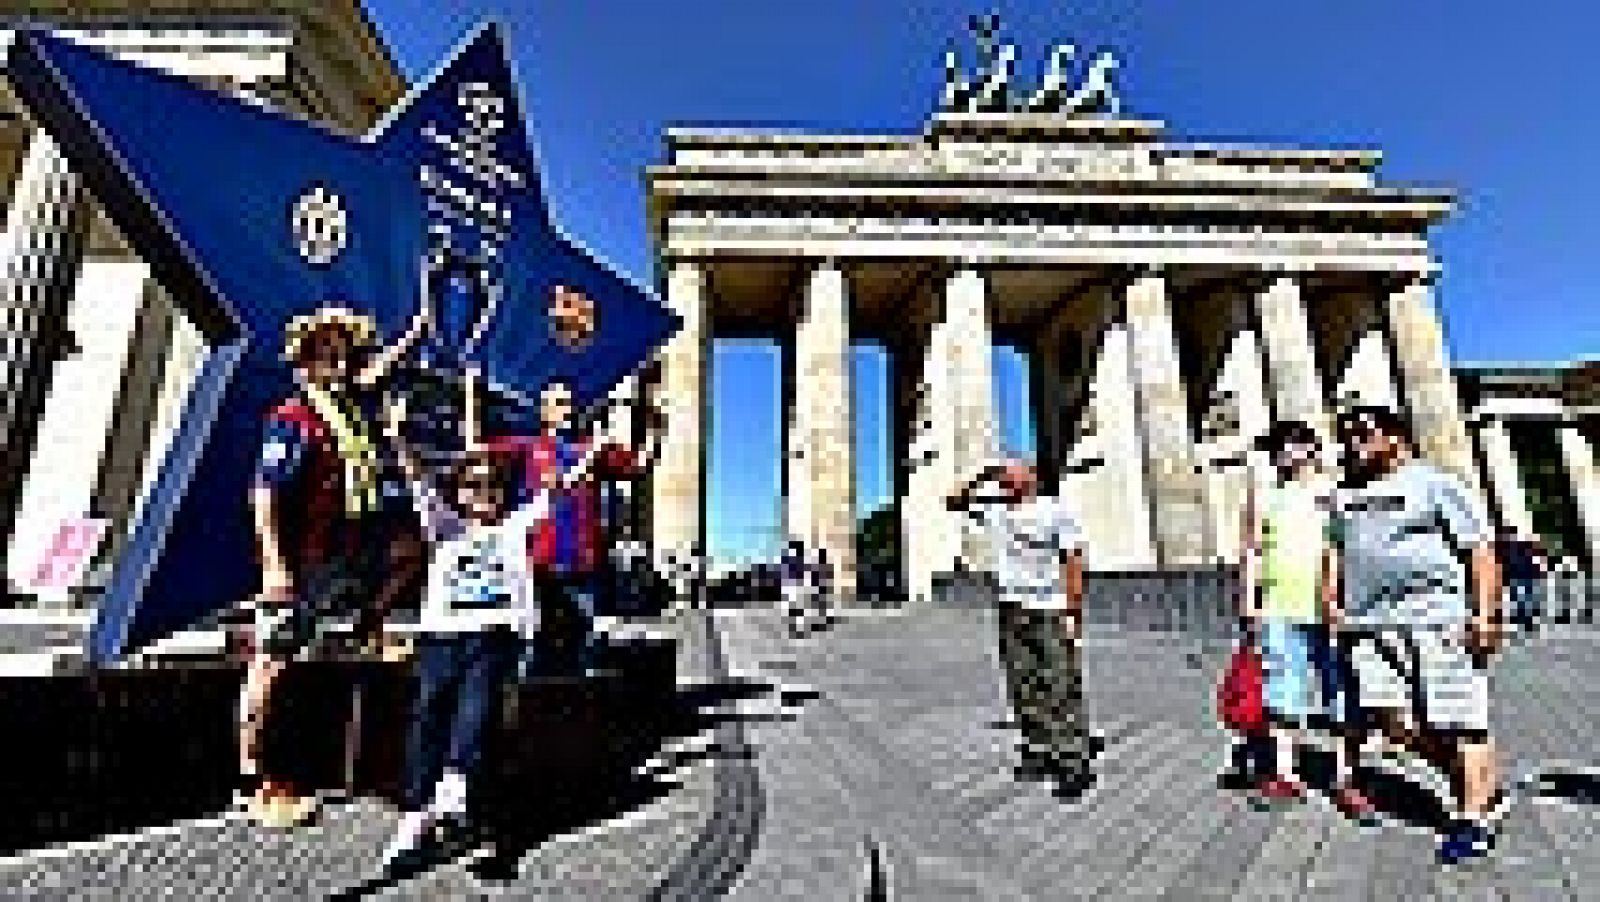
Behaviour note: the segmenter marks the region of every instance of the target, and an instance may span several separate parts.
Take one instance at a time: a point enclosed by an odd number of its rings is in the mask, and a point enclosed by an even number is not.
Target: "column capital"
[[[991,266],[990,262],[980,257],[965,256],[951,259],[949,269],[945,277],[947,281],[966,275],[972,275],[987,280],[988,272]]]
[[[700,258],[692,256],[674,254],[670,252],[664,252],[663,258],[667,265],[668,273],[702,276],[706,268]]]
[[[1145,264],[1125,264],[1109,266],[1102,282],[1117,292],[1124,292],[1139,282],[1152,279],[1168,279],[1175,271],[1175,267],[1158,263],[1149,263]]]
[[[1441,269],[1436,265],[1428,269],[1407,271],[1394,274],[1388,285],[1388,294],[1392,295],[1401,292],[1420,287],[1430,289],[1436,288]]]
[[[1276,277],[1302,277],[1317,271],[1318,267],[1311,261],[1300,259],[1269,259],[1263,261],[1254,268],[1264,274]]]

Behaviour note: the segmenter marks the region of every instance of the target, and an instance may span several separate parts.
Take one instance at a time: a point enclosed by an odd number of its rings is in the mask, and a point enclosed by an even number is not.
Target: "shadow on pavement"
[[[574,683],[574,691],[524,695],[515,713],[516,729],[501,732],[489,760],[498,764],[480,785],[473,804],[479,816],[475,838],[453,848],[438,849],[400,871],[378,875],[334,895],[336,899],[364,899],[469,857],[469,868],[481,878],[512,880],[521,857],[552,839],[609,821],[653,802],[677,787],[672,775],[690,763],[725,753],[713,745],[672,756],[662,765],[649,767],[671,740],[707,735],[726,722],[764,719],[770,715],[741,714],[727,708],[737,702],[770,695],[775,687],[759,681],[734,680],[682,689],[647,706],[625,705],[631,687],[617,683]],[[627,708],[629,717],[606,716]]]
[[[229,805],[236,767],[235,716],[242,669],[224,661],[191,661],[175,666],[0,679],[0,733],[11,738],[0,746],[0,798],[6,799],[7,815],[0,819],[0,856],[211,816]],[[715,707],[769,692],[773,687],[757,683],[731,683],[680,690],[675,685],[673,647],[611,650],[606,677],[536,677],[514,694],[497,740],[506,751],[504,769],[483,782],[506,812],[507,833],[532,846],[545,838],[614,816],[661,794],[663,784],[634,775],[635,768],[673,737],[692,735],[729,717]],[[312,789],[397,800],[412,685],[410,666],[398,663],[318,661],[289,667],[281,686],[281,701],[262,737],[265,769]],[[359,742],[352,743],[349,723],[359,695]]]
[[[1600,769],[1548,768],[1540,772],[1533,782],[1532,792],[1535,797],[1592,806],[1600,806]]]
[[[1375,805],[1379,819],[1438,832],[1448,828],[1450,817],[1448,802],[1432,790],[1407,779],[1380,770],[1358,767],[1354,773],[1356,784]],[[1218,777],[1219,787],[1229,790],[1250,793],[1260,778],[1267,773],[1270,746],[1253,748],[1241,743],[1236,749],[1233,768]],[[1299,775],[1311,790],[1331,797],[1335,787],[1333,755],[1318,751],[1303,750],[1296,765]]]

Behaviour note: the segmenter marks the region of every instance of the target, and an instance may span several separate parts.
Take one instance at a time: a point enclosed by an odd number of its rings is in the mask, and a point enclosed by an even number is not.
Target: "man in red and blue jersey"
[[[600,588],[600,575],[607,563],[600,498],[603,481],[638,477],[648,466],[646,453],[612,442],[600,443],[575,428],[572,393],[568,385],[558,381],[547,384],[540,394],[540,431],[534,435],[495,437],[486,443],[490,450],[508,458],[516,478],[516,505],[524,504],[553,471],[557,478],[572,472],[592,452],[593,457],[581,479],[553,490],[549,516],[531,529],[528,538],[529,561],[539,597],[554,607],[555,619],[576,617],[575,631],[580,631],[577,665],[592,674],[594,666],[593,624]],[[650,446],[658,444],[659,419],[649,419]]]
[[[361,630],[374,631],[391,602],[420,571],[421,547],[402,530],[393,512],[400,501],[387,483],[378,435],[360,401],[362,391],[373,388],[399,356],[414,343],[426,321],[421,313],[398,341],[370,360],[362,355],[375,332],[370,318],[340,307],[326,307],[292,321],[287,328],[284,355],[293,367],[297,390],[269,411],[250,499],[262,568],[262,589],[257,599],[257,629],[241,700],[239,747],[242,797],[261,821],[281,825],[297,824],[310,814],[309,802],[286,781],[260,773],[259,739],[275,683],[294,656],[312,643],[331,619],[344,614],[356,614]]]

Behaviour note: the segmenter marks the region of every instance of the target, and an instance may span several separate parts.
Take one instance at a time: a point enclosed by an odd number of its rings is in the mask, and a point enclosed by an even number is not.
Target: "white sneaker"
[[[384,851],[380,860],[380,869],[386,872],[411,864],[420,858],[425,841],[429,838],[434,825],[432,815],[427,811],[413,811],[405,814],[402,818],[396,834]]]

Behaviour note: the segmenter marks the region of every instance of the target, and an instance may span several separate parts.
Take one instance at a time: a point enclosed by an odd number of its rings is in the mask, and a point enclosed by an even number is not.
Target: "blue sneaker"
[[[1459,824],[1450,830],[1441,840],[1438,851],[1439,862],[1446,866],[1454,866],[1487,856],[1493,850],[1494,840],[1492,832],[1485,826],[1474,823]]]

